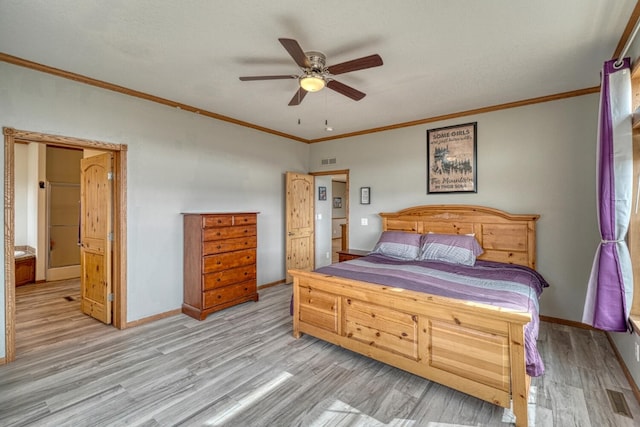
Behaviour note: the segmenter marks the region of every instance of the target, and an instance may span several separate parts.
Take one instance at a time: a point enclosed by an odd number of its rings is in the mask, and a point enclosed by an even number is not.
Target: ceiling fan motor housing
[[[326,56],[322,52],[314,51],[305,52],[310,64],[309,69],[310,71],[318,73],[323,73],[326,67]]]
[[[299,78],[299,83],[301,88],[308,92],[316,92],[321,90],[326,86],[328,73],[326,69],[326,57],[323,53],[315,51],[309,51],[304,53],[308,60],[309,66],[303,69],[303,73]]]

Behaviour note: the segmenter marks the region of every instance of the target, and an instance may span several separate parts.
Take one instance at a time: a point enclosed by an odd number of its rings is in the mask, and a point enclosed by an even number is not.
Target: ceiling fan
[[[316,92],[326,87],[357,101],[361,100],[366,94],[334,79],[333,76],[345,73],[380,66],[384,63],[379,55],[375,54],[326,67],[326,57],[323,53],[315,51],[304,51],[296,40],[292,39],[280,38],[280,42],[303,72],[298,75],[247,76],[238,78],[242,81],[285,79],[298,79],[300,87],[288,105],[290,106],[299,105],[308,92]]]

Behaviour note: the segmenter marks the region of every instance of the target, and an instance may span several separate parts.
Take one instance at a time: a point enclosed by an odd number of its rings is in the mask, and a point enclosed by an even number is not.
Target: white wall
[[[380,235],[381,223],[378,212],[391,212],[415,205],[453,203],[491,206],[513,213],[532,213],[541,215],[538,225],[538,269],[552,285],[544,292],[541,303],[541,314],[580,322],[590,268],[598,241],[595,207],[595,159],[597,94],[501,111],[341,140],[311,144],[311,171],[321,171],[320,160],[337,152],[337,162],[331,169],[350,169],[350,188],[371,187],[371,205],[360,205],[358,190],[350,193],[350,248],[371,250]],[[426,194],[426,130],[449,125],[473,122],[478,124],[477,157],[478,193]],[[361,226],[360,218],[368,218],[368,226]]]
[[[47,223],[46,194],[46,189],[40,187],[40,182],[46,182],[46,145],[32,142],[29,146],[29,199],[28,210],[29,224],[28,228],[29,238],[29,245],[36,249],[36,281],[46,280],[47,260],[49,246],[46,227]]]
[[[128,145],[127,196],[128,211],[127,260],[128,275],[127,318],[132,321],[179,308],[182,302],[182,211],[258,211],[258,285],[284,280],[284,173],[288,170],[307,173],[309,150],[308,145],[175,109],[0,62],[0,125],[19,129],[91,139]],[[4,327],[0,335],[0,358],[5,354]],[[4,322],[4,293],[0,292],[0,319]]]
[[[14,230],[15,234],[15,246],[21,246],[28,245],[28,190],[29,190],[28,183],[29,174],[28,165],[28,145],[24,144],[15,144],[15,182],[15,226]]]
[[[331,175],[315,176],[315,213],[316,217],[315,224],[315,268],[319,268],[331,264],[332,250],[331,232],[332,222],[331,215],[332,207],[332,186]],[[318,200],[319,191],[317,187],[324,186],[326,189],[327,200]]]

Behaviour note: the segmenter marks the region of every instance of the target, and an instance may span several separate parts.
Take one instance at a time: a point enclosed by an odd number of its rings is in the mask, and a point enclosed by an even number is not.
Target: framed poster
[[[333,208],[342,208],[342,198],[340,197],[334,197],[333,200]]]
[[[477,142],[477,122],[427,130],[427,194],[438,193],[472,192],[477,194],[477,158],[476,154]]]
[[[319,186],[318,188],[319,190],[318,195],[318,199],[322,201],[325,200],[327,200],[326,187],[324,186]]]
[[[360,204],[370,204],[370,187],[361,187],[360,190]]]

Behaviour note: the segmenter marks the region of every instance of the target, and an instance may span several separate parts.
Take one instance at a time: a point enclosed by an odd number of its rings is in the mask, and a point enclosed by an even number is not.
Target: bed
[[[537,300],[540,294],[528,295],[528,308],[515,305],[500,306],[484,300],[480,302],[456,298],[450,294],[426,293],[402,283],[407,269],[413,276],[441,263],[403,265],[378,254],[365,257],[314,271],[290,270],[293,280],[293,336],[298,339],[305,333],[506,408],[512,407],[517,426],[527,426],[527,404],[531,375],[540,375],[544,369],[541,365],[533,366],[531,360],[536,358],[535,340],[537,336]],[[421,239],[433,235],[471,236],[483,248],[475,263],[484,266],[512,264],[516,269],[535,273],[536,259],[536,223],[538,215],[511,214],[492,208],[467,205],[428,205],[408,208],[394,213],[381,213],[383,234],[417,234]],[[387,271],[397,264],[404,273],[391,272],[389,277],[372,282],[370,273],[377,269]],[[340,270],[355,270],[343,274]],[[446,271],[438,274],[451,275]]]

